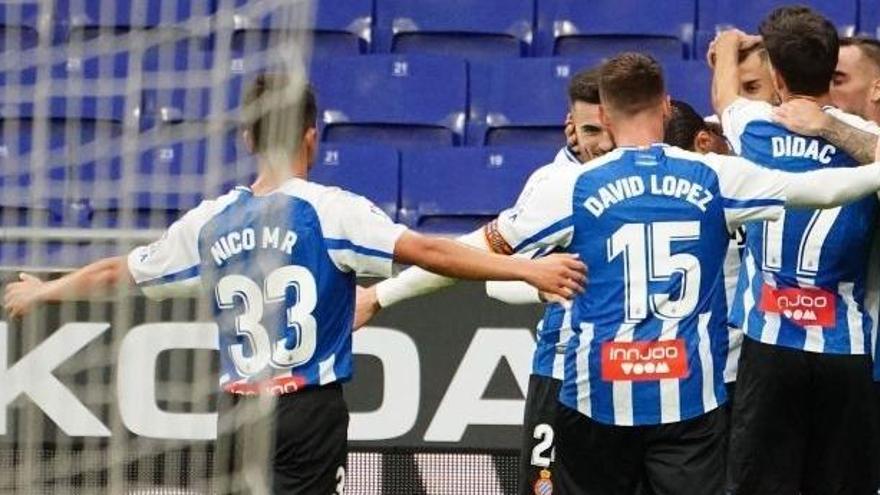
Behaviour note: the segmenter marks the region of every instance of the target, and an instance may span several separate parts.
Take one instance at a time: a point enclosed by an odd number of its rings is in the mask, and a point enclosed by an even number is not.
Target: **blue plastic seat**
[[[698,28],[696,46],[697,58],[702,58],[715,35],[718,30],[733,27],[741,29],[749,33],[757,33],[758,26],[771,11],[784,4],[774,0],[700,0],[698,14]],[[805,0],[792,3],[811,7],[819,11],[826,16],[835,24],[842,35],[849,36],[854,34],[858,17],[858,0]],[[866,3],[877,3],[872,0],[865,0]]]
[[[69,55],[66,62],[52,66],[52,76],[59,79],[81,78],[86,79],[116,78],[123,79],[131,76],[132,63],[130,51],[143,49],[145,53],[142,66],[145,71],[200,69],[210,66],[209,60],[212,56],[210,31],[213,3],[190,0],[146,0],[142,2],[117,2],[111,10],[101,1],[58,0],[56,14],[66,29],[66,41],[71,45],[65,48]]]
[[[695,0],[678,0],[660,4],[651,0],[592,0],[588,2],[543,2],[539,1],[539,26],[545,31],[542,35],[546,41],[541,45],[550,51],[542,54],[575,57],[585,56],[602,58],[626,51],[636,51],[647,52],[662,60],[685,59],[690,52],[693,41],[695,21]],[[547,17],[553,19],[549,23]]]
[[[310,180],[329,186],[337,186],[370,199],[393,219],[397,218],[400,168],[398,151],[390,146],[374,145],[359,145],[328,143],[323,143],[318,152],[316,163],[310,174]]]
[[[0,4],[0,53],[6,54],[19,52],[37,47],[39,40],[38,24],[39,20],[39,3],[5,2]]]
[[[706,116],[714,114],[711,99],[711,90],[712,74],[707,64],[699,60],[693,60],[664,64],[664,69],[668,93],[675,99],[687,102],[700,114]]]
[[[471,117],[468,134],[470,145],[507,145],[564,146],[563,125],[568,106],[567,101],[567,86],[572,75],[582,68],[568,59],[547,58],[502,61],[487,67],[472,65],[471,78]]]
[[[519,57],[529,54],[533,38],[533,24],[534,0],[459,0],[452,2],[445,0],[377,0],[377,36],[379,44],[378,50],[396,53],[423,53],[458,56],[474,59],[495,59],[501,57]]]
[[[126,125],[125,112],[125,101],[123,97],[84,97],[76,98],[52,97],[44,104],[3,105],[0,109],[0,175],[4,193],[0,199],[0,205],[10,207],[47,209],[51,213],[50,218],[62,216],[78,215],[83,211],[78,205],[108,187],[106,183],[93,179],[90,187],[78,190],[71,189],[72,180],[81,173],[94,174],[88,167],[82,170],[77,164],[109,160],[117,151]],[[40,140],[35,131],[45,125],[46,133]]]
[[[463,142],[467,103],[467,75],[466,64],[463,60],[426,55],[347,57],[320,59],[313,61],[311,77],[321,111],[322,140],[334,142],[381,142],[399,147],[459,145]]]
[[[70,39],[81,41],[89,40],[102,36],[117,36],[136,31],[143,31],[147,42],[153,41],[155,36],[161,37],[175,34],[185,38],[189,32],[206,31],[210,27],[209,20],[215,9],[213,2],[194,0],[151,0],[114,2],[112,9],[108,9],[106,3],[99,1],[57,0],[56,14],[68,27]]]
[[[880,37],[880,4],[875,0],[859,0],[859,32],[865,35],[876,38]]]
[[[553,160],[556,150],[552,148],[517,148],[485,147],[481,148],[456,148],[404,151],[402,157],[401,180],[401,204],[400,219],[415,229],[436,232],[467,232],[495,217],[500,211],[513,205],[528,177],[535,169]]]
[[[305,30],[311,33],[312,52],[314,56],[338,56],[362,54],[368,52],[372,34],[372,22],[373,0],[347,0],[343,2],[332,2],[311,0],[303,2],[293,2],[271,10],[262,7],[259,2],[251,0],[236,0],[234,13],[220,11],[222,15],[232,15],[233,35],[233,53],[242,53],[268,49],[284,41],[286,37]]]

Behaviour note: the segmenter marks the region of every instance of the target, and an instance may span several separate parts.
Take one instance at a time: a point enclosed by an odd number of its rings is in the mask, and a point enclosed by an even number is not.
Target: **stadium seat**
[[[313,60],[311,76],[321,111],[321,140],[335,142],[381,142],[399,147],[460,145],[463,141],[467,102],[467,75],[466,64],[463,60],[429,55],[346,57]]]
[[[426,53],[458,56],[485,60],[503,57],[521,57],[529,53],[533,37],[532,27],[534,0],[459,0],[452,3],[446,0],[377,0],[377,38],[379,45],[376,51],[390,51],[394,53]]]
[[[399,155],[396,149],[389,146],[375,145],[352,145],[329,143],[323,143],[318,152],[316,164],[310,173],[310,180],[326,185],[339,187],[364,196],[370,199],[393,219],[397,218],[399,187]]]
[[[700,60],[694,60],[664,64],[667,89],[672,98],[687,102],[700,114],[706,116],[714,114],[711,99],[711,88],[712,74],[707,64]]]
[[[113,9],[109,8],[105,2],[96,1],[58,0],[56,6],[56,14],[62,22],[66,23],[71,40],[89,40],[104,36],[112,37],[136,31],[142,31],[147,42],[156,41],[156,37],[163,38],[185,37],[191,33],[204,32],[210,27],[209,20],[214,8],[213,2],[193,0],[153,0],[113,2]]]
[[[79,225],[82,221],[80,204],[102,188],[107,189],[106,183],[91,181],[93,186],[80,190],[71,189],[72,181],[79,173],[76,163],[100,162],[119,149],[119,140],[126,125],[124,97],[85,97],[75,98],[53,97],[44,104],[4,105],[0,110],[2,125],[0,130],[0,173],[4,193],[0,199],[1,207],[35,207],[44,209],[61,224],[68,224],[67,220]],[[46,136],[40,141],[35,133],[42,125],[46,125]]]
[[[698,28],[696,46],[696,58],[703,59],[709,44],[718,30],[729,27],[736,27],[750,33],[756,33],[761,21],[774,9],[784,4],[774,0],[700,0],[698,12]],[[842,35],[851,36],[855,31],[857,20],[858,0],[804,0],[793,3],[812,7],[826,15],[835,24]],[[877,3],[872,0],[865,0],[865,3]]]
[[[544,58],[538,59],[506,60],[487,66],[472,64],[470,121],[468,135],[470,145],[517,145],[560,146],[564,145],[563,125],[567,107],[567,86],[571,76],[582,67],[567,59]]]
[[[38,24],[39,20],[39,4],[35,2],[2,2],[0,6],[0,51],[5,57],[8,53],[12,54],[37,47],[39,40]]]
[[[259,3],[252,0],[235,0],[235,12],[226,13],[220,10],[220,15],[231,16],[234,31],[233,40],[233,52],[239,54],[268,49],[299,31],[308,30],[314,35],[311,41],[312,54],[317,57],[330,56],[355,55],[368,52],[372,34],[373,0],[348,0],[341,2],[334,2],[311,0],[307,2],[294,2],[279,8],[268,10]]]
[[[695,0],[677,0],[673,2],[663,2],[662,6],[651,0],[593,0],[589,2],[561,2],[555,5],[551,2],[540,3],[539,22],[542,29],[553,29],[550,33],[544,33],[543,37],[553,41],[541,45],[551,50],[541,54],[574,57],[587,56],[593,58],[601,58],[625,51],[640,51],[650,53],[660,60],[672,60],[685,58],[689,55],[693,41],[695,18]],[[548,15],[553,21],[547,22]]]
[[[526,180],[533,170],[553,160],[556,150],[552,148],[485,147],[481,148],[455,148],[424,150],[405,150],[402,155],[401,178],[401,204],[400,219],[414,229],[433,232],[458,233],[469,231],[494,217],[502,210],[513,205]]]
[[[170,70],[184,70],[190,68],[205,68],[212,54],[210,49],[212,40],[209,33],[213,3],[187,0],[148,0],[141,2],[117,2],[111,10],[101,1],[58,0],[56,10],[59,21],[65,26],[69,57],[66,63],[53,65],[53,77],[65,79],[75,77],[94,79],[111,77],[124,78],[129,76],[132,64],[130,54],[144,49],[143,67],[147,71]]]
[[[865,35],[876,38],[880,37],[880,4],[875,0],[860,0],[859,7],[859,32]]]

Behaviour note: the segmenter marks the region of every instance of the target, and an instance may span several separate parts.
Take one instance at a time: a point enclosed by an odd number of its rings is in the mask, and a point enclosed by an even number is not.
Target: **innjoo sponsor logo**
[[[820,326],[824,328],[833,328],[835,324],[836,298],[833,293],[817,288],[783,288],[779,289],[764,285],[762,289],[761,308],[764,312],[780,314],[791,321],[801,326]]]
[[[653,381],[665,379],[680,379],[688,376],[688,366],[685,343],[683,339],[664,341],[610,342],[602,343],[602,378],[606,381]]]

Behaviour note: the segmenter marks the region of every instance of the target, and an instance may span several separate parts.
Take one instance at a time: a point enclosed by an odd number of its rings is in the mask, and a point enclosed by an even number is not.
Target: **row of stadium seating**
[[[562,143],[560,129],[567,107],[566,89],[570,79],[578,70],[599,62],[559,58],[501,60],[494,63],[469,63],[457,58],[426,55],[375,55],[360,57],[339,57],[316,60],[311,66],[311,79],[318,95],[321,111],[321,140],[333,142],[384,142],[398,147],[507,145],[527,142],[533,145],[558,145]],[[205,123],[219,119],[232,122],[237,118],[243,86],[250,75],[230,75],[219,89],[209,86],[177,87],[173,84],[147,85],[139,94],[127,99],[120,95],[88,96],[89,86],[84,83],[76,91],[84,96],[74,98],[60,96],[49,98],[46,110],[34,102],[33,87],[17,87],[19,94],[6,93],[0,111],[6,124],[13,118],[32,119],[36,113],[48,113],[61,140],[66,135],[64,121],[68,119],[97,120],[117,130],[111,137],[121,133],[124,126],[132,124],[130,116],[136,112],[141,130],[150,129],[157,123]],[[680,61],[666,64],[669,90],[673,97],[686,100],[706,115],[710,113],[710,72],[703,61]],[[55,81],[49,91],[61,95],[71,93],[71,80]],[[21,148],[29,148],[27,132],[23,131]],[[0,129],[0,139],[10,131]]]
[[[389,146],[326,144],[321,147],[311,178],[316,182],[338,186],[368,196],[391,217],[418,229],[437,232],[462,232],[497,214],[500,210],[512,204],[529,174],[539,166],[552,161],[558,149],[538,147],[449,148],[399,151]],[[121,227],[162,228],[183,210],[195,207],[205,191],[212,196],[236,182],[246,183],[255,170],[250,160],[240,157],[234,161],[221,160],[222,175],[242,179],[212,186],[202,176],[210,149],[204,139],[143,152],[135,158],[135,169],[122,174],[123,160],[119,158],[95,161],[85,165],[22,170],[19,174],[0,175],[0,189],[7,192],[0,197],[0,213],[7,226],[33,224],[35,205],[44,213],[45,227],[104,228]]]
[[[646,50],[664,59],[701,57],[717,29],[728,26],[754,31],[760,21],[778,2],[774,0],[677,0],[658,3],[652,0],[458,0],[454,9],[444,0],[311,0],[317,5],[314,25],[290,15],[290,2],[255,2],[251,0],[119,0],[108,10],[107,3],[96,0],[55,0],[53,12],[40,12],[37,1],[0,3],[0,39],[5,41],[1,50],[20,50],[38,46],[40,32],[51,33],[53,45],[140,30],[158,32],[164,29],[199,28],[201,19],[234,29],[233,48],[246,44],[265,45],[272,42],[272,33],[293,28],[315,30],[314,54],[411,53],[455,54],[472,59],[531,56],[579,56],[600,57],[626,49]],[[861,32],[876,36],[880,27],[880,6],[876,0],[808,0],[799,2],[813,6],[831,18],[845,35]],[[52,26],[41,31],[39,23],[48,18]],[[265,4],[279,6],[266,12]]]

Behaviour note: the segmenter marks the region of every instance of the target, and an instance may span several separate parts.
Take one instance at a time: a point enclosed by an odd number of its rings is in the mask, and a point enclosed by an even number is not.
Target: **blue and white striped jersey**
[[[748,337],[764,343],[812,352],[838,354],[865,354],[869,352],[871,331],[876,315],[869,314],[865,305],[868,264],[877,219],[878,199],[873,195],[846,206],[825,210],[787,209],[780,221],[758,223],[747,226],[747,247],[738,287],[733,320],[740,324]],[[792,172],[801,172],[830,167],[849,167],[858,165],[856,160],[823,139],[797,135],[772,122],[772,106],[766,103],[740,99],[729,106],[722,117],[725,133],[735,151],[743,157],[771,168]],[[869,132],[876,132],[876,126],[829,107],[825,111]]]
[[[562,380],[564,372],[564,366],[565,346],[572,333],[571,328],[570,309],[558,303],[545,304],[545,310],[542,318],[538,324],[536,333],[537,341],[532,363],[532,374]],[[534,171],[525,184],[516,204],[517,205],[526,200],[531,194],[532,189],[549,177],[557,173],[558,169],[581,166],[581,162],[574,156],[568,148],[562,148],[557,154],[554,161]]]
[[[309,386],[348,381],[351,375],[352,363],[351,339],[357,274],[390,277],[395,243],[405,228],[392,222],[382,211],[358,195],[293,178],[271,194],[257,197],[247,188],[238,188],[214,201],[205,201],[171,226],[160,241],[134,250],[129,256],[129,271],[147,296],[157,299],[196,292],[201,288],[207,289],[213,298],[215,319],[218,325],[221,362],[220,386],[231,393],[287,393]]]
[[[574,301],[571,316],[572,336],[567,345],[560,402],[600,422],[618,425],[644,425],[677,422],[711,411],[726,401],[723,374],[728,345],[727,316],[722,267],[732,231],[746,221],[778,218],[783,212],[785,181],[778,172],[762,168],[735,156],[701,155],[662,145],[645,148],[620,148],[583,166],[561,169],[543,179],[512,209],[499,216],[498,230],[517,251],[554,248],[578,254],[589,267],[589,285]]]

